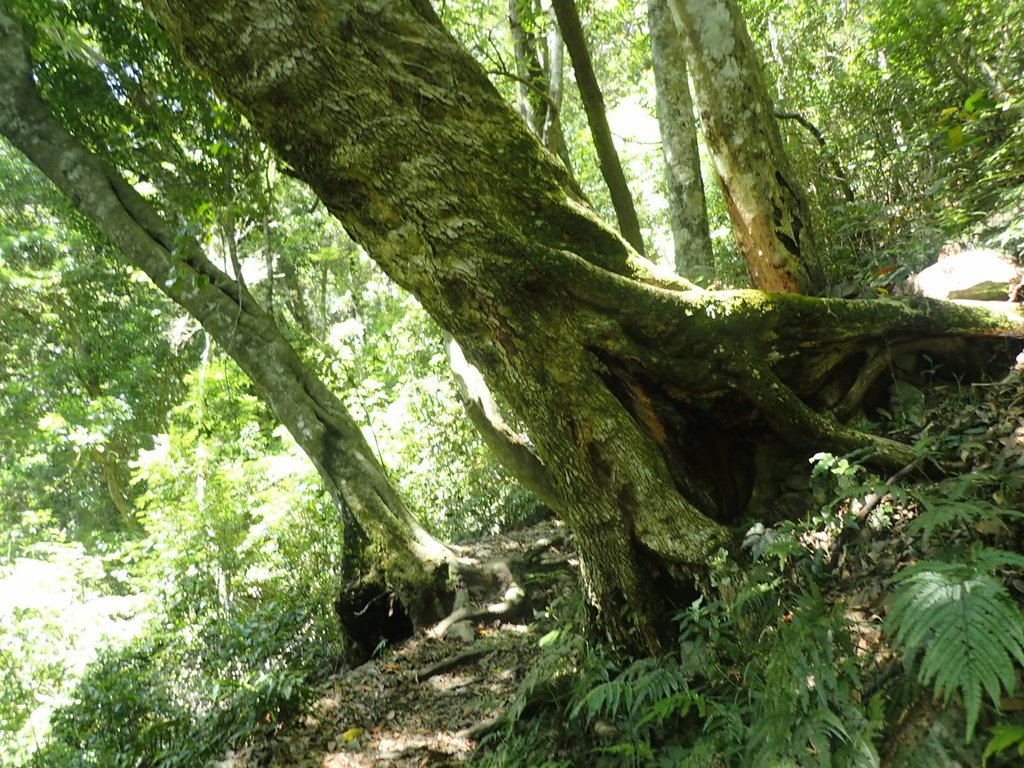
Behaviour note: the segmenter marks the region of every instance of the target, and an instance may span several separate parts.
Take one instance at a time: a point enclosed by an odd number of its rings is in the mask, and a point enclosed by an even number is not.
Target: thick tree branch
[[[551,482],[546,469],[525,436],[515,433],[505,421],[479,370],[467,360],[461,348],[450,334],[444,334],[444,344],[449,364],[458,385],[460,395],[468,416],[486,444],[500,460],[511,471],[542,501],[555,508],[561,506]]]

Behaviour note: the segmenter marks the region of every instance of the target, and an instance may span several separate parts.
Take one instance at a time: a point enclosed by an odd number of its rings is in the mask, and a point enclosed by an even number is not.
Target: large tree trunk
[[[427,533],[407,508],[376,461],[359,428],[343,406],[293,350],[275,324],[244,287],[210,264],[197,241],[178,236],[146,200],[57,123],[35,90],[29,58],[16,22],[0,7],[0,131],[35,163],[97,228],[104,233],[134,266],[144,271],[160,289],[192,315],[251,378],[258,391],[312,461],[334,501],[344,513],[349,510],[383,556],[388,580],[416,625],[427,625],[446,615],[447,568],[456,564],[454,553]]]
[[[608,122],[603,98],[593,66],[576,6],[575,0],[552,0],[552,5],[557,22],[571,59],[580,96],[583,103],[602,174],[608,189],[621,234],[640,254],[644,253],[643,239],[634,204],[614,143]]]
[[[668,5],[668,0],[648,0],[648,11],[653,70],[656,86],[656,107],[666,171],[670,223],[674,241],[675,265],[678,274],[691,277],[712,272],[713,257],[697,139],[697,130],[688,80],[685,53]]]
[[[333,4],[326,12],[274,2],[168,4],[153,2],[165,25],[246,106],[256,124],[390,273],[413,291],[453,334],[528,429],[555,505],[577,534],[591,596],[610,635],[626,645],[658,649],[668,629],[672,591],[728,539],[721,524],[742,505],[742,493],[726,493],[735,475],[723,461],[749,450],[752,434],[773,432],[797,449],[873,449],[882,463],[909,464],[915,454],[906,446],[859,433],[812,409],[818,391],[844,379],[848,361],[924,338],[956,334],[1020,334],[1020,318],[923,301],[915,307],[889,302],[838,302],[750,292],[711,294],[654,278],[642,260],[575,198],[564,170],[530,135],[424,3]],[[429,599],[436,594],[424,562],[446,563],[448,554],[434,542],[419,538],[347,414],[307,371],[249,295],[210,266],[193,242],[176,243],[142,199],[54,123],[34,93],[27,58],[9,45],[1,51],[0,119],[4,130],[123,248],[231,351],[316,463],[335,499],[348,498],[406,586],[406,605],[430,613],[416,602],[416,584]],[[5,18],[0,28],[8,43],[15,26]]]
[[[823,278],[803,189],[790,168],[761,70],[761,66],[736,0],[668,0],[683,41],[707,144],[713,158],[742,255],[754,286],[763,290],[810,293],[821,287]]]
[[[915,459],[911,447],[849,429],[817,409],[819,391],[848,385],[851,363],[886,355],[890,344],[959,334],[1021,335],[1021,317],[921,300],[913,306],[892,301],[847,302],[751,291],[711,293],[654,276],[648,265],[576,196],[566,171],[540,144],[443,27],[426,0],[344,1],[319,5],[281,0],[147,0],[147,4],[188,57],[245,109],[254,125],[393,279],[416,295],[525,426],[547,475],[546,484],[557,510],[576,534],[589,593],[610,636],[628,646],[658,649],[669,630],[670,596],[729,539],[724,525],[742,510],[743,490],[729,491],[756,442],[774,434],[796,452],[870,450],[880,464],[904,466]]]

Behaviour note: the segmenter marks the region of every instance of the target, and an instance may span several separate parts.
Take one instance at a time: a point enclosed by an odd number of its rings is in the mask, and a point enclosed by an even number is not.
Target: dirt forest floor
[[[514,699],[518,685],[540,652],[539,641],[546,604],[561,592],[577,589],[577,566],[563,527],[556,520],[546,522],[455,547],[464,561],[472,565],[504,560],[513,563],[531,552],[540,566],[524,576],[527,605],[519,621],[473,622],[472,636],[435,638],[424,634],[381,652],[363,665],[335,674],[320,685],[305,713],[270,740],[233,753],[213,765],[217,768],[367,768],[379,767],[416,768],[464,763]]]

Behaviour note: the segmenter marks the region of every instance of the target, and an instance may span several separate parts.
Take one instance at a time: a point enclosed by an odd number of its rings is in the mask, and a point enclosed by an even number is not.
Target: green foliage
[[[988,758],[1016,747],[1017,756],[1024,757],[1024,726],[1016,725],[997,725],[992,728],[992,737],[986,746],[983,756],[985,765],[988,765]]]
[[[260,732],[273,730],[296,711],[312,680],[330,673],[347,650],[330,607],[336,591],[343,543],[336,508],[325,499],[313,470],[288,437],[275,430],[264,405],[254,397],[238,368],[208,348],[198,370],[186,377],[187,393],[170,414],[170,427],[137,462],[135,481],[145,538],[110,548],[89,558],[90,578],[111,592],[145,590],[157,616],[145,627],[124,622],[120,642],[105,642],[93,632],[75,631],[70,617],[86,611],[95,625],[101,601],[90,591],[73,600],[74,605],[30,623],[25,612],[0,636],[4,662],[20,670],[2,686],[0,716],[14,735],[5,747],[8,764],[196,766]],[[72,651],[53,641],[66,629],[82,637],[82,647]],[[48,698],[61,705],[47,727]],[[92,666],[83,668],[98,646],[104,648]],[[39,536],[53,539],[54,529],[42,526]],[[41,555],[39,546],[25,554]]]
[[[1020,95],[1024,68],[1014,32],[1024,22],[1024,7],[1019,3],[965,2],[866,0],[857,3],[743,0],[742,5],[774,86],[777,108],[801,113],[823,132],[824,145],[793,120],[781,123],[791,154],[811,190],[815,224],[831,274],[860,277],[866,283],[882,268],[900,264],[916,269],[933,260],[943,242],[976,227],[977,236],[992,238],[994,246],[1020,250],[1024,140]]]
[[[299,607],[293,595],[287,605],[270,599],[251,609],[202,624],[191,641],[156,627],[125,649],[104,652],[90,668],[76,688],[71,702],[54,716],[47,745],[33,758],[47,765],[84,766],[132,766],[144,764],[168,768],[200,765],[260,732],[272,732],[299,709],[311,676],[322,676],[333,668],[336,643],[324,626],[310,620],[311,605]]]
[[[101,642],[117,647],[138,632],[148,613],[149,600],[112,579],[106,556],[86,551],[79,543],[59,543],[52,541],[24,548],[20,557],[0,570],[0,708],[0,763],[14,767],[29,764],[29,755],[44,738],[50,713],[65,701]]]
[[[808,578],[815,571],[814,553],[799,542],[807,533],[807,525],[775,529],[771,546],[755,564],[741,568],[723,557],[713,568],[712,579],[721,597],[713,601],[698,600],[678,615],[679,643],[673,652],[661,658],[641,658],[623,666],[604,646],[591,644],[574,631],[573,612],[553,616],[557,628],[543,639],[544,652],[525,683],[521,698],[536,705],[538,698],[546,704],[549,724],[566,722],[566,734],[537,728],[536,722],[512,727],[513,742],[503,739],[493,754],[494,764],[530,764],[529,755],[572,756],[593,766],[879,766],[878,742],[883,716],[880,697],[863,698],[864,678],[841,605],[830,606]],[[780,559],[774,549],[786,550]]]
[[[937,536],[947,539],[954,536],[983,531],[1008,530],[1008,524],[1020,521],[1024,516],[1020,511],[1006,508],[983,500],[952,496],[940,497],[933,494],[915,494],[915,498],[921,506],[921,513],[910,523],[909,530],[912,534],[919,535],[923,546],[928,547]]]
[[[130,459],[160,431],[189,357],[176,356],[164,329],[174,316],[166,301],[129,271],[110,264],[108,251],[88,229],[75,227],[65,202],[43,190],[39,173],[4,146],[0,148],[0,394],[0,476],[5,492],[0,500],[1,518],[26,546],[34,541],[33,521],[44,517],[81,537],[138,531],[131,510],[133,491],[128,485]],[[66,216],[69,226],[57,225]]]
[[[972,738],[981,709],[983,692],[998,707],[1002,692],[1013,693],[1018,665],[1024,664],[1024,617],[1000,580],[991,574],[999,568],[1024,566],[1024,555],[978,548],[968,562],[923,561],[904,570],[896,578],[897,587],[891,598],[887,624],[895,645],[903,650],[908,659],[913,660],[920,654],[919,678],[923,684],[931,684],[947,705],[955,691],[961,693],[967,714],[966,732],[968,741]]]

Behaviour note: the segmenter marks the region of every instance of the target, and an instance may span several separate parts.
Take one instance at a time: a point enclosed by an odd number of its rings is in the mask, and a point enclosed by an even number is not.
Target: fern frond
[[[913,494],[922,510],[909,526],[910,533],[921,534],[922,544],[927,547],[936,532],[956,526],[972,528],[982,520],[1017,521],[1024,517],[1024,513],[996,505],[988,501],[963,498],[937,497],[927,494]]]
[[[1024,569],[1024,555],[1014,552],[979,545],[974,547],[969,557],[969,562],[979,570],[993,575],[997,570],[1011,568]]]
[[[992,727],[992,736],[983,753],[983,765],[987,765],[989,758],[1012,747],[1016,746],[1018,755],[1024,757],[1024,727],[1011,724],[1003,724]]]
[[[632,702],[632,693],[630,687],[620,679],[617,678],[595,686],[576,702],[570,711],[569,717],[573,719],[579,717],[581,713],[585,714],[588,722],[604,716],[614,720],[619,712],[620,705],[625,703],[628,709]]]
[[[686,687],[687,681],[681,666],[670,658],[663,659],[645,658],[635,662],[616,677],[594,685],[579,698],[569,712],[570,719],[584,714],[589,722],[602,716],[613,720],[621,716],[633,719],[637,714],[645,711],[661,700],[667,700]]]
[[[933,685],[935,692],[947,704],[956,690],[962,694],[967,717],[966,739],[971,741],[985,694],[998,706],[1002,691],[1012,693],[1016,680],[1016,665],[1024,664],[1024,617],[999,580],[978,569],[970,565],[923,561],[897,576],[898,587],[890,599],[890,612],[886,622],[894,643],[911,659],[921,656],[918,678],[924,684]]]

